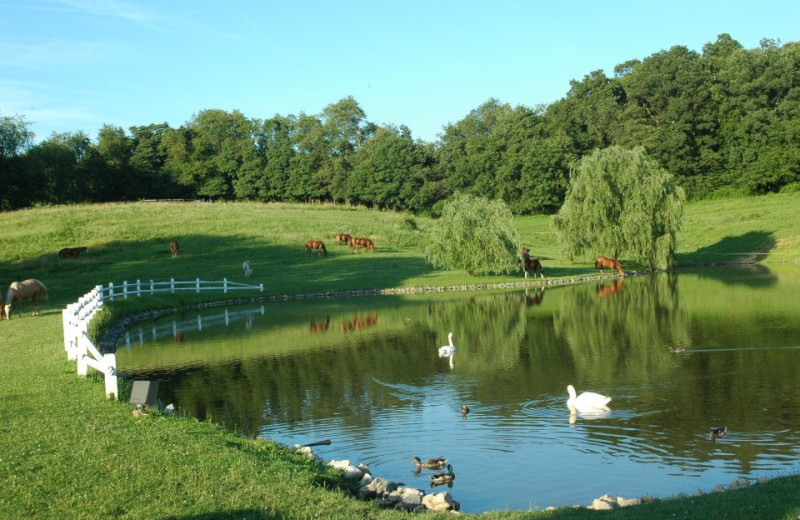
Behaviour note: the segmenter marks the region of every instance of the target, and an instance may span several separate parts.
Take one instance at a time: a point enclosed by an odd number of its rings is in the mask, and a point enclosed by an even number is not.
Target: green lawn
[[[354,501],[337,489],[337,477],[320,465],[295,456],[281,446],[242,437],[205,422],[152,415],[135,420],[127,403],[104,400],[100,375],[80,379],[64,353],[60,310],[97,284],[152,279],[226,279],[264,284],[267,295],[397,287],[450,286],[523,281],[521,275],[474,277],[461,272],[431,270],[424,261],[423,249],[431,221],[422,217],[339,206],[185,203],[137,203],[48,207],[0,214],[0,284],[4,290],[10,281],[36,277],[48,285],[50,298],[39,317],[32,317],[30,303],[23,306],[24,315],[0,323],[0,366],[4,367],[0,382],[0,518],[263,519],[294,518],[406,518],[406,514],[381,510],[370,504]],[[800,262],[799,240],[800,194],[692,203],[687,208],[677,257],[679,266],[739,261]],[[800,477],[789,476],[751,488],[695,498],[663,501],[604,514],[608,518],[730,518],[795,519],[800,517]],[[543,261],[548,279],[595,274],[589,262],[569,262],[561,257],[547,216],[520,217],[515,221],[526,245]],[[107,324],[118,316],[143,309],[196,303],[223,296],[188,293],[173,297],[146,297],[113,304],[98,323]],[[487,518],[583,518],[600,513],[567,508],[545,513],[504,512],[481,515]],[[356,253],[335,245],[332,236],[339,231],[372,238],[376,253]],[[311,238],[327,241],[328,257],[306,256],[304,241]],[[78,259],[57,259],[58,249],[86,245],[90,251]],[[182,256],[171,259],[167,242],[180,240]],[[245,280],[240,264],[247,258],[254,267],[254,277]]]

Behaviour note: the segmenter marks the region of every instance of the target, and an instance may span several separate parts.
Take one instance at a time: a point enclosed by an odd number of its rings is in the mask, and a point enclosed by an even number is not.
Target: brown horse
[[[366,251],[374,251],[374,244],[369,238],[352,237],[350,241],[351,245],[351,248],[355,250],[357,246],[363,246]]]
[[[67,257],[71,257],[78,258],[81,253],[88,251],[88,247],[83,247],[65,248],[61,249],[58,254],[59,258],[63,259]]]
[[[602,272],[604,267],[609,268],[610,271],[617,269],[620,275],[624,277],[624,272],[622,268],[620,263],[614,258],[610,258],[603,256],[598,256],[595,260],[595,267]]]
[[[318,240],[308,240],[306,243],[307,256],[311,254],[312,249],[316,249],[318,252],[318,257],[323,255],[327,256],[327,250],[324,243]]]
[[[537,259],[531,259],[528,248],[522,247],[522,258],[521,260],[525,278],[528,278],[528,271],[533,270],[537,274],[544,278],[543,269],[541,262]]]
[[[48,295],[46,286],[40,281],[33,279],[29,279],[21,282],[12,282],[10,285],[6,294],[6,302],[4,308],[6,319],[10,319],[12,312],[12,302],[21,302],[27,299],[32,299],[34,310],[34,316],[39,314],[38,302],[39,298],[47,299]]]
[[[174,259],[174,257],[178,257],[180,253],[180,248],[179,244],[177,240],[173,240],[169,243],[169,247],[171,252],[171,255]]]
[[[337,242],[337,248],[340,244],[344,243],[345,244],[349,244],[351,239],[352,239],[351,235],[343,233],[339,233],[334,236]]]
[[[312,318],[310,321],[309,329],[311,333],[318,333],[328,331],[330,322],[330,317],[326,316],[325,320],[320,321],[316,321]]]

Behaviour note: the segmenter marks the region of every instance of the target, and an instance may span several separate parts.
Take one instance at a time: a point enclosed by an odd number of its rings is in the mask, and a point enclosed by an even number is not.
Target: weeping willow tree
[[[439,268],[454,269],[463,269],[472,274],[507,273],[520,268],[516,256],[521,243],[519,235],[513,224],[513,216],[507,205],[501,200],[491,200],[466,194],[456,193],[444,206],[441,217],[436,221],[431,232],[431,240],[425,251],[427,262]]]
[[[573,170],[567,196],[558,214],[552,218],[564,254],[570,259],[590,259],[600,255],[622,258],[652,268],[665,268],[671,266],[676,245],[676,235],[680,231],[685,195],[673,177],[654,160],[647,156],[641,146],[631,150],[617,146],[596,151],[583,158]]]

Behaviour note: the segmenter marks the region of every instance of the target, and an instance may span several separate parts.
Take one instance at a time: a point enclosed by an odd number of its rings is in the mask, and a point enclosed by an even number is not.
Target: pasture
[[[226,279],[265,285],[265,294],[289,294],[392,287],[446,286],[523,280],[521,271],[512,276],[474,277],[462,272],[434,271],[424,261],[423,249],[430,220],[423,217],[338,206],[268,205],[249,203],[143,203],[47,207],[4,213],[0,236],[0,281],[3,294],[11,281],[35,278],[47,284],[49,296],[39,317],[32,317],[30,301],[22,306],[23,316],[0,322],[0,363],[4,368],[0,414],[0,437],[5,453],[0,459],[0,517],[15,518],[333,518],[408,518],[403,514],[352,501],[335,489],[335,477],[322,467],[295,456],[279,446],[244,438],[210,424],[151,415],[136,421],[127,403],[105,401],[99,378],[78,379],[63,352],[60,309],[99,283],[156,279]],[[731,261],[800,262],[800,193],[753,198],[692,203],[686,207],[684,232],[679,239],[678,265],[706,265]],[[796,518],[800,513],[797,493],[798,477],[790,477],[748,489],[690,499],[666,501],[606,514],[607,518]],[[547,216],[519,217],[515,222],[532,257],[541,259],[548,278],[595,273],[593,262],[568,262],[561,257]],[[184,294],[141,299],[120,312],[214,299],[213,295]],[[595,513],[564,509],[551,513],[495,512],[481,518],[587,518]],[[336,246],[337,232],[372,239],[375,252],[354,251],[347,245]],[[329,245],[327,258],[306,254],[306,240],[323,240]],[[80,257],[58,258],[62,247],[89,247]],[[172,239],[180,240],[181,255],[173,259],[168,244]],[[242,264],[248,259],[254,274],[245,279]]]

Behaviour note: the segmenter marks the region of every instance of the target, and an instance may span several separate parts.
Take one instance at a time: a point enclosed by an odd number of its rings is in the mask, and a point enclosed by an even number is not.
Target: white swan
[[[455,354],[456,348],[453,344],[453,334],[451,331],[448,335],[449,345],[447,345],[440,347],[438,353],[439,357],[443,357],[452,356]]]
[[[572,385],[568,385],[567,390],[568,390],[569,398],[566,405],[571,409],[581,412],[589,412],[609,409],[607,405],[611,400],[611,398],[592,392],[584,392],[577,396],[575,389]]]

